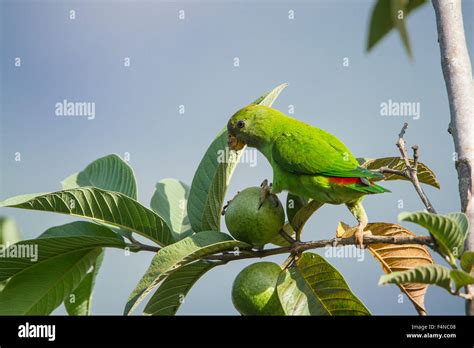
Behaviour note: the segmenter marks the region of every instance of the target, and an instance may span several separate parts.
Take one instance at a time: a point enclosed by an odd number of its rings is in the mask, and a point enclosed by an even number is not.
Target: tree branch
[[[333,247],[347,245],[357,245],[355,237],[342,238],[336,238],[315,241],[303,242],[296,242],[289,246],[260,250],[245,250],[221,254],[206,256],[205,259],[212,260],[217,260],[226,262],[243,259],[254,258],[262,258],[275,255],[290,253],[295,254],[303,252],[307,250],[328,247]],[[397,236],[393,237],[387,236],[364,236],[364,245],[377,244],[394,244],[398,245],[409,244],[416,244],[425,245],[430,247],[434,247],[434,242],[431,236]]]
[[[454,141],[456,157],[455,165],[458,173],[460,198],[462,211],[467,215],[470,225],[466,241],[465,250],[474,251],[474,202],[473,198],[474,178],[473,174],[474,156],[474,119],[473,115],[474,105],[474,90],[471,63],[465,39],[461,0],[431,0],[435,11],[441,59],[441,64],[449,101],[451,120],[448,131],[452,136]],[[466,301],[466,314],[474,316],[474,301]],[[473,298],[474,287],[470,286],[467,290]]]

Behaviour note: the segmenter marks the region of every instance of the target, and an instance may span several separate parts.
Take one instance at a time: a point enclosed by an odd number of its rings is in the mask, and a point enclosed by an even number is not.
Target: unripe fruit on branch
[[[237,194],[229,203],[225,213],[225,219],[226,225],[230,233],[235,239],[246,242],[256,247],[261,247],[271,241],[278,234],[285,222],[285,215],[283,207],[281,203],[276,195],[269,194],[259,209],[260,201],[260,195],[261,189],[258,187],[250,187]]]
[[[278,278],[282,271],[279,265],[271,262],[259,262],[250,265],[243,269],[238,275],[234,281],[232,291],[232,300],[235,307],[241,315],[285,315],[280,303],[276,289],[277,282]]]

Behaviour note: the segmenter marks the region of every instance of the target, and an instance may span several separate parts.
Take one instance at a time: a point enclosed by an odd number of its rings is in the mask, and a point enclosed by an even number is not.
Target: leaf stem
[[[128,247],[135,252],[144,251],[150,251],[155,253],[162,249],[160,247],[144,244],[134,239],[134,242],[131,244],[127,244]]]

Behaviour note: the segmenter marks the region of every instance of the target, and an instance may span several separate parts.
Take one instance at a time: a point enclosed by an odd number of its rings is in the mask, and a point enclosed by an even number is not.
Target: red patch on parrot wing
[[[360,178],[356,177],[348,177],[350,178],[342,177],[328,177],[329,181],[338,184],[343,185],[358,184],[362,184],[362,182]]]

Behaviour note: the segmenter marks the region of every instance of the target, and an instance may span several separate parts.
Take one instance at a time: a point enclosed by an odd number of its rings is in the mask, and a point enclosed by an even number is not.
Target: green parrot
[[[345,204],[358,222],[355,237],[357,246],[363,247],[363,238],[365,233],[370,234],[370,231],[363,232],[368,223],[368,219],[362,204],[363,197],[367,194],[385,193],[390,191],[372,182],[376,179],[384,179],[383,174],[360,167],[357,161],[348,148],[334,135],[286,115],[278,110],[266,106],[251,104],[235,113],[230,119],[227,126],[228,132],[228,144],[231,149],[239,151],[246,145],[256,148],[266,157],[273,169],[273,184],[267,185],[266,179],[262,185],[263,198],[270,193],[275,194],[285,190],[299,196],[325,203],[334,204]]]

